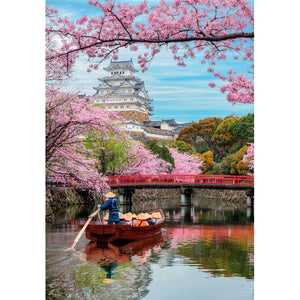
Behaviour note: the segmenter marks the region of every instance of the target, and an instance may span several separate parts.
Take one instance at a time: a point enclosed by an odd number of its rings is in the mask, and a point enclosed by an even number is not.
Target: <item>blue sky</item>
[[[170,50],[165,49],[158,54],[153,60],[148,71],[142,73],[137,63],[137,56],[141,53],[144,48],[140,47],[140,51],[134,52],[124,49],[120,51],[119,56],[120,60],[132,59],[135,66],[139,71],[136,75],[144,81],[149,96],[152,100],[153,112],[152,120],[173,119],[180,122],[195,122],[208,117],[224,117],[229,115],[242,116],[254,112],[254,104],[237,104],[233,105],[226,100],[226,94],[221,93],[218,88],[222,85],[221,81],[216,80],[214,76],[206,71],[208,65],[201,65],[202,53],[198,53],[195,59],[186,60],[186,67],[178,67],[176,62],[173,58]],[[65,82],[64,88],[69,91],[79,91],[88,95],[93,95],[95,91],[93,88],[99,85],[97,78],[104,76],[106,73],[102,68],[108,65],[109,61],[103,62],[99,69],[90,73],[86,72],[88,65],[87,59],[83,56],[77,63],[75,71],[70,81]],[[69,17],[74,20],[84,15],[91,16],[97,16],[98,10],[89,6],[87,0],[70,0],[66,1],[52,0],[48,0],[45,5],[58,9],[60,15]],[[234,61],[230,60],[216,62],[215,70],[223,74],[232,69],[236,70],[242,74],[247,74],[248,69],[240,62]],[[213,89],[207,85],[212,81],[216,82],[217,87]],[[139,2],[130,0],[130,3]]]

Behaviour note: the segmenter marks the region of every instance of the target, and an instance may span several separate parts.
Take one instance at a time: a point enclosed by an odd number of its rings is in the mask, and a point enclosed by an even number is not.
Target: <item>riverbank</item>
[[[46,221],[51,223],[54,219],[53,210],[74,205],[82,205],[98,203],[103,204],[104,202],[100,195],[96,191],[69,189],[56,189],[52,190],[48,189],[46,195]],[[236,190],[204,189],[194,189],[192,198],[207,199],[205,200],[213,199],[231,203],[235,203],[242,206],[246,204],[247,198],[245,191]],[[133,195],[133,206],[135,198],[142,202],[154,201],[152,199],[169,199],[170,202],[179,202],[176,200],[180,199],[180,189],[152,189],[142,190],[136,189]],[[115,190],[117,200],[118,198],[118,194]]]
[[[46,221],[51,223],[54,219],[54,214],[52,212],[60,208],[78,205],[94,204],[95,202],[100,203],[101,199],[99,194],[93,191],[85,190],[80,190],[73,188],[70,189],[47,189],[46,194],[46,206],[45,210],[46,216]]]

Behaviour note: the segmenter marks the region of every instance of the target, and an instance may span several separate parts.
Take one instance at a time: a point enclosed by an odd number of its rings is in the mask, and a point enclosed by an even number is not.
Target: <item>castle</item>
[[[138,71],[133,67],[132,59],[127,61],[110,61],[109,67],[103,68],[107,72],[107,76],[98,79],[100,82],[99,86],[93,88],[97,91],[93,97],[95,99],[95,103],[100,104],[104,110],[116,112],[127,120],[125,122],[122,126],[133,135],[153,139],[173,141],[181,129],[193,123],[177,123],[174,119],[158,121],[151,121],[153,107],[149,106],[153,99],[149,98],[143,82],[134,74]]]

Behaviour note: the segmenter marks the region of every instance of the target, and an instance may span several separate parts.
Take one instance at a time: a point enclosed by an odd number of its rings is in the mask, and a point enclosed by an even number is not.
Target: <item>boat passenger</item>
[[[132,216],[131,225],[133,226],[136,221],[136,219],[137,217],[135,213],[133,213]]]
[[[148,222],[146,221],[148,218],[148,216],[146,215],[147,214],[141,213],[137,215],[136,221],[133,226],[136,227],[149,226]]]
[[[148,220],[146,220],[149,225],[153,225],[156,223],[152,220],[152,216],[150,214],[146,213],[147,219]]]
[[[128,213],[124,214],[126,224],[131,225],[132,225],[131,221],[132,223],[132,215],[129,211]]]
[[[161,212],[156,212],[152,213],[152,217],[154,220],[155,225],[156,223],[160,222],[160,221],[162,217],[160,213]]]
[[[115,197],[116,196],[114,193],[110,192],[109,191],[106,195],[105,193],[106,200],[107,202],[103,205],[98,205],[98,206],[102,212],[104,210],[109,210],[109,214],[108,223],[110,225],[115,223],[116,224],[120,224],[118,209],[118,205],[116,200]]]
[[[119,212],[119,217],[120,223],[119,224],[123,225],[128,224],[125,222],[125,218],[124,214],[123,214]]]

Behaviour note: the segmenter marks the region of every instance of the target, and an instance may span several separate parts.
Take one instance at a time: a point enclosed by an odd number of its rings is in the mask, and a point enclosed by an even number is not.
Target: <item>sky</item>
[[[197,53],[196,59],[190,59],[186,61],[186,67],[179,67],[174,59],[170,50],[164,49],[153,59],[147,71],[142,73],[137,62],[137,56],[142,53],[143,47],[139,47],[139,51],[135,52],[123,48],[118,55],[120,60],[128,60],[132,59],[135,67],[139,72],[135,75],[143,80],[149,96],[152,101],[151,105],[153,108],[151,120],[155,121],[158,120],[174,119],[178,122],[197,122],[202,119],[210,117],[219,117],[223,118],[229,115],[238,116],[243,116],[254,111],[254,104],[231,104],[226,99],[226,94],[221,93],[219,89],[222,84],[220,80],[216,80],[214,76],[206,71],[208,65],[201,65],[202,53]],[[86,70],[88,66],[87,58],[81,57],[78,61],[71,79],[64,84],[64,89],[71,92],[79,91],[84,94],[91,96],[95,94],[93,87],[99,86],[99,82],[98,78],[107,75],[103,68],[109,64],[109,61],[103,62],[98,69],[88,73]],[[46,0],[46,6],[58,9],[59,16],[66,16],[71,19],[75,20],[84,15],[91,16],[97,16],[98,10],[89,6],[87,0],[70,0],[66,1],[54,0]],[[246,75],[249,70],[240,62],[228,59],[216,62],[215,70],[225,75],[230,69],[235,69],[241,74]],[[208,83],[214,81],[218,87],[213,88],[209,87]],[[139,2],[130,0],[130,3]]]

